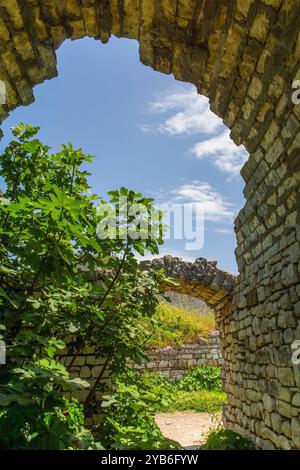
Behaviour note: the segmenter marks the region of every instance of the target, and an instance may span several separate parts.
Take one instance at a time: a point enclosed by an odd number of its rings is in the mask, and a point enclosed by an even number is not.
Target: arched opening
[[[221,286],[224,280],[225,272],[223,275],[220,270],[215,269],[216,265],[216,262],[211,263],[206,266],[206,261],[204,264],[198,263],[198,267],[199,271],[203,277],[203,283],[201,278],[199,279],[195,279],[194,282],[186,282],[180,283],[179,292],[189,292],[193,291],[196,297],[208,301],[214,307],[218,304],[220,300],[230,292],[232,287],[234,283],[228,284],[228,292],[222,291]],[[57,125],[56,118],[63,108],[60,99],[60,95],[54,91],[52,86],[52,91],[49,92],[42,96],[38,97],[38,101],[36,103],[36,114],[41,116],[34,119],[34,121],[43,124],[40,119],[44,120],[45,129],[47,129],[48,121],[51,127],[51,129],[54,135],[57,129]],[[82,139],[79,135],[79,132],[86,133],[92,137],[93,131],[88,131],[86,126],[82,132],[80,128],[82,117],[80,114],[77,119],[71,118],[75,121],[70,123],[68,129],[61,127],[61,133],[58,133],[54,140],[55,145],[58,149],[60,141],[65,138],[65,131],[68,136],[68,140],[70,140],[80,145],[82,143]],[[217,222],[218,224],[220,215],[217,210],[222,209],[225,211],[225,220],[227,223],[227,215],[230,215],[229,220],[231,216],[231,213],[229,214],[229,210],[226,206],[222,206],[222,202],[221,205],[214,207],[211,208],[209,213],[212,218],[211,221],[212,223]],[[90,139],[89,140],[88,145],[91,146],[87,149],[92,153],[96,153],[101,161],[103,170],[105,177],[102,182],[102,183],[109,179],[107,176],[109,166],[105,169],[103,162],[105,165],[105,159],[101,159],[101,155],[103,151],[103,149],[94,151],[93,145],[96,142],[91,143]],[[119,155],[115,163],[119,163],[124,165],[124,169],[120,171],[122,178],[119,183],[119,186],[124,184],[124,170],[131,163],[126,161],[126,155],[129,153],[121,147],[120,148],[123,152],[121,159]],[[15,124],[19,121],[26,121],[26,109],[20,111],[24,115],[19,118],[18,115],[19,110],[14,113],[12,117],[7,120],[6,126],[7,128]],[[69,112],[70,113],[75,115],[77,109],[84,109],[84,107],[77,102],[76,102],[73,109],[70,102],[71,109],[68,109],[68,106],[65,105],[66,111],[65,120],[68,121]],[[92,374],[96,373],[94,371],[101,363],[97,364],[97,359],[90,354],[88,354],[86,358],[79,358],[89,362],[88,364],[90,367],[90,363],[94,366]],[[83,378],[88,379],[91,378],[85,375],[89,373],[85,370],[86,366],[82,366],[82,372],[80,369],[78,372],[78,367],[77,362],[75,366],[76,371],[74,371],[75,377],[77,377],[79,372],[83,374]],[[109,164],[113,166],[114,178],[110,184],[110,185],[118,183],[115,180],[118,175],[118,173],[114,165],[112,164],[111,159],[114,156],[112,151],[109,160]],[[217,359],[208,357],[204,362],[210,364],[216,364],[220,365]],[[106,129],[101,129],[102,135],[99,130],[97,134],[97,141],[103,134],[108,133],[107,127]],[[80,400],[86,400],[86,392],[80,392],[78,396],[79,396]],[[50,121],[48,117],[43,117],[43,113],[46,108],[48,113],[51,116]],[[197,183],[193,182],[190,188],[192,190],[197,190]],[[85,121],[86,125],[92,124],[92,119],[93,118],[89,117],[90,121],[86,118]],[[210,345],[214,348],[218,346],[215,343],[215,338],[208,340],[215,344]],[[52,109],[52,103],[54,103],[56,99],[59,104],[59,110],[55,105]],[[170,152],[172,159],[172,163],[169,159],[169,164],[174,163],[174,152]],[[208,196],[208,203],[212,203],[211,198],[213,195],[212,191]],[[46,141],[53,142],[53,137],[49,137],[45,135]],[[71,134],[72,127],[74,127],[76,136],[75,135],[75,142],[74,138]],[[153,165],[156,174],[157,163],[151,161],[151,166]],[[184,172],[179,169],[179,175],[176,176],[178,180],[180,176],[182,177]],[[141,180],[141,187],[137,188],[143,191],[144,184],[144,180]],[[158,153],[158,160],[161,162],[163,155],[160,153]],[[196,118],[197,116],[198,108],[192,110]],[[98,182],[99,186],[95,188],[100,192],[102,191],[102,188]],[[187,112],[188,114],[187,119],[191,119],[192,117],[188,109]],[[93,423],[95,423],[99,416],[93,416]],[[95,169],[93,176],[96,180],[97,173],[97,169]],[[208,106],[206,104],[206,115],[208,119],[210,117],[207,112]],[[170,179],[170,170],[168,173],[165,169],[165,173],[167,173],[167,178]],[[92,113],[93,111],[92,107],[89,103],[88,107]],[[161,164],[160,169],[160,173],[163,173],[164,170]],[[63,361],[72,360],[72,358],[66,357]],[[202,199],[201,203],[205,206],[206,200]],[[76,46],[72,44],[75,53],[76,55]],[[42,104],[39,110],[39,98]],[[223,127],[221,130],[221,137],[224,133]],[[233,276],[228,275],[228,279],[233,279]],[[77,70],[72,69],[72,70],[69,74],[73,73]],[[59,122],[62,123],[63,119],[59,117]],[[189,90],[186,94],[187,98],[189,98]],[[103,142],[101,138],[100,140],[102,148],[103,146]],[[86,98],[89,101],[87,94],[83,94]],[[107,152],[107,148],[104,148],[104,154]],[[198,192],[201,194],[201,184]],[[47,85],[42,85],[43,89],[47,87]],[[101,107],[101,111],[103,114],[103,104]],[[220,124],[218,124],[216,129],[219,129]],[[107,189],[110,189],[111,186],[108,185]],[[84,73],[89,73],[88,69]],[[169,95],[167,95],[167,99],[170,99]],[[197,124],[197,129],[199,128],[199,124]],[[151,158],[151,155],[148,155],[148,158]],[[84,139],[87,140],[86,134]],[[113,138],[113,134],[109,137]],[[232,219],[228,224],[232,223]],[[202,254],[201,250],[198,254]],[[173,275],[172,271],[169,275]],[[108,379],[108,377],[104,377],[104,379]],[[145,167],[142,167],[143,172]],[[167,254],[169,249],[166,249]],[[78,53],[80,57],[80,50]],[[197,95],[194,93],[193,97]],[[51,115],[52,110],[53,110],[53,114]],[[69,75],[69,81],[71,78]],[[137,174],[137,180],[139,179]],[[215,245],[212,243],[212,247]],[[214,255],[218,255],[215,252]],[[179,378],[182,376],[178,376],[178,380]],[[83,76],[82,79],[86,77]],[[89,88],[89,83],[87,85]],[[47,103],[47,98],[49,100]],[[77,69],[77,66],[74,68]],[[121,73],[121,70],[118,71]],[[124,120],[121,122],[124,123]],[[161,149],[158,150],[161,152]],[[109,98],[108,93],[107,96]],[[84,110],[87,112],[88,110]],[[144,131],[140,131],[141,133]],[[155,261],[153,264],[155,265]],[[203,266],[205,269],[203,270]],[[209,356],[210,354],[206,354]],[[233,248],[232,253],[233,255]],[[185,93],[184,96],[185,99]],[[174,100],[174,94],[173,97]],[[99,167],[98,170],[99,173]]]
[[[244,191],[247,200],[235,223],[238,245],[236,252],[240,276],[234,291],[233,304],[222,320],[227,343],[225,362],[228,366],[228,403],[224,417],[227,426],[249,437],[259,448],[299,448],[299,430],[297,400],[295,388],[300,386],[299,366],[292,361],[291,346],[299,336],[299,234],[298,225],[299,211],[298,192],[300,175],[297,156],[299,151],[299,105],[294,103],[292,97],[292,85],[299,76],[299,5],[286,1],[212,2],[188,2],[116,1],[96,2],[83,7],[75,0],[64,2],[43,1],[40,6],[26,1],[21,8],[18,1],[3,2],[1,16],[5,20],[1,30],[3,41],[1,79],[6,83],[7,103],[1,106],[1,120],[5,118],[10,110],[32,101],[32,86],[56,75],[55,49],[67,38],[77,39],[88,35],[106,42],[112,34],[139,40],[141,61],[159,71],[173,74],[177,80],[193,83],[201,94],[208,97],[212,108],[232,130],[231,136],[237,145],[243,143],[251,155],[241,172],[247,184]]]
[[[233,144],[221,120],[209,111],[208,100],[198,95],[193,85],[177,85],[172,76],[156,73],[140,64],[138,57],[138,43],[113,38],[108,45],[102,46],[91,39],[78,40],[74,43],[66,41],[58,51],[58,63],[59,77],[35,88],[36,100],[30,109],[31,120],[41,125],[41,137],[57,150],[62,142],[70,141],[77,147],[84,145],[84,151],[97,156],[92,165],[87,165],[87,171],[91,171],[91,184],[98,193],[105,193],[113,187],[128,186],[147,194],[161,204],[170,205],[182,204],[193,211],[193,206],[203,206],[205,211],[205,226],[186,227],[192,232],[190,236],[195,236],[196,229],[204,235],[205,248],[197,247],[186,252],[184,241],[174,239],[174,220],[165,221],[172,224],[172,244],[166,244],[161,253],[193,258],[201,256],[210,259],[217,259],[220,267],[234,274],[237,270],[234,254],[236,243],[232,221],[245,200],[242,195],[243,183],[238,171],[246,157],[246,152]],[[7,143],[11,127],[28,120],[28,108],[20,107],[3,124],[4,137],[1,144]],[[77,57],[83,57],[79,68]],[[186,238],[183,232],[178,238]],[[121,83],[119,78],[124,69]],[[221,248],[226,243],[226,251]]]

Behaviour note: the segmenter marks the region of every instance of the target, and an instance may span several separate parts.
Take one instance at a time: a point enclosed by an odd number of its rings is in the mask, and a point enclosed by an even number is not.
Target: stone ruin
[[[231,130],[231,137],[237,145],[243,144],[251,155],[240,173],[245,181],[245,205],[234,223],[237,240],[236,255],[239,273],[231,294],[232,300],[216,306],[224,360],[224,386],[229,400],[222,417],[227,427],[251,439],[259,449],[300,449],[300,365],[292,359],[293,348],[300,337],[300,214],[299,203],[300,163],[299,156],[300,138],[299,129],[300,107],[294,88],[300,78],[300,2],[296,0],[24,0],[0,0],[0,79],[6,90],[6,102],[0,105],[0,121],[4,120],[10,111],[18,106],[33,103],[33,86],[57,75],[55,50],[67,39],[76,39],[89,36],[107,43],[111,35],[138,40],[141,62],[157,71],[174,75],[175,79],[194,84],[199,92],[209,98],[211,108]],[[211,297],[216,299],[221,292],[214,291]]]
[[[191,344],[148,350],[147,353],[150,360],[144,361],[140,364],[133,364],[132,367],[135,371],[141,374],[148,373],[157,373],[164,377],[171,382],[176,382],[190,373],[193,368],[200,366],[207,366],[222,367],[223,361],[219,344],[219,333],[217,331],[210,333],[209,337],[201,338],[197,338],[197,342]]]
[[[162,258],[157,258],[150,261],[141,261],[140,266],[144,269],[158,270],[163,269],[168,276],[176,280],[177,285],[170,284],[166,283],[161,286],[163,291],[168,292],[168,291],[181,293],[202,300],[209,306],[217,310],[232,300],[232,293],[233,289],[236,284],[236,276],[221,270],[217,268],[217,261],[208,261],[204,258],[198,258],[193,262],[184,260],[180,258],[171,256],[165,256]]]

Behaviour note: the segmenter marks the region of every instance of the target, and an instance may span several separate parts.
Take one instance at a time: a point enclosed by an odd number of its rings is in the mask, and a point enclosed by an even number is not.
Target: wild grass
[[[196,341],[200,337],[208,337],[215,328],[215,320],[213,311],[207,307],[203,307],[200,311],[161,302],[158,307],[153,320],[145,319],[145,326],[152,334],[147,346],[154,349],[170,346],[179,346],[185,344],[191,344]]]
[[[224,404],[226,400],[226,394],[223,392],[217,392],[204,390],[191,392],[181,391],[175,392],[172,403],[167,407],[165,411],[169,412],[182,411],[191,411],[211,413],[216,413],[221,411]]]
[[[158,393],[162,404],[159,410],[166,412],[187,411],[191,411],[211,413],[217,413],[221,411],[222,407],[226,400],[226,394],[222,391],[220,381],[220,369],[216,367],[204,366],[200,366],[191,370],[190,374],[174,383],[171,382],[156,373],[144,374],[139,378],[139,382],[146,389],[151,391],[154,395]]]

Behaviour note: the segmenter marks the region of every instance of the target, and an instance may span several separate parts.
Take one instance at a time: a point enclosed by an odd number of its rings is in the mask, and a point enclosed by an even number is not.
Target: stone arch
[[[231,313],[234,288],[237,284],[237,277],[225,271],[218,269],[216,261],[209,261],[204,258],[197,258],[194,262],[186,261],[181,258],[169,256],[150,260],[140,262],[143,269],[164,270],[167,275],[177,281],[177,285],[165,283],[161,287],[163,292],[176,292],[194,297],[203,301],[213,310],[216,322],[216,326],[219,333],[220,347],[223,359],[227,354],[227,348],[231,343],[227,341],[228,331],[227,332],[229,316]],[[222,366],[223,386],[226,391],[230,384],[230,376],[227,378],[228,367],[223,362]]]
[[[193,262],[185,261],[181,258],[170,256],[165,256],[162,258],[157,258],[150,261],[142,261],[140,264],[143,269],[164,270],[168,276],[176,280],[179,285],[173,285],[165,283],[161,289],[166,292],[171,291],[189,295],[203,301],[209,306],[214,309],[222,308],[223,305],[227,303],[230,304],[232,300],[232,294],[236,281],[236,276],[228,273],[217,268],[217,261],[208,261],[204,258],[198,258]]]
[[[200,93],[208,97],[213,111],[220,116],[231,130],[231,136],[236,144],[244,144],[251,156],[241,171],[245,184],[246,205],[234,222],[238,245],[236,254],[240,275],[234,288],[232,304],[224,309],[221,324],[226,343],[225,354],[226,389],[228,401],[223,418],[228,427],[250,438],[261,448],[300,448],[299,398],[300,368],[291,362],[291,345],[295,339],[300,339],[300,271],[299,190],[300,174],[299,151],[300,144],[299,129],[300,107],[292,102],[292,83],[300,77],[300,3],[292,0],[65,0],[0,0],[0,78],[6,85],[7,103],[0,106],[1,122],[15,106],[30,104],[33,100],[32,87],[57,75],[55,51],[66,38],[75,39],[90,36],[107,42],[111,34],[140,41],[140,61],[158,71],[173,74],[176,79],[193,83]]]

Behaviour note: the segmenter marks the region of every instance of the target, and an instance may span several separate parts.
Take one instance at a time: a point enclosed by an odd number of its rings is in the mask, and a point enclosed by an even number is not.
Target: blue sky
[[[233,219],[245,202],[242,194],[243,182],[238,172],[247,155],[243,148],[238,148],[230,141],[227,130],[222,124],[221,120],[209,111],[206,99],[198,95],[192,85],[176,82],[173,77],[155,72],[139,63],[138,42],[122,39],[112,38],[106,46],[92,39],[65,42],[57,52],[59,77],[35,87],[35,103],[29,106],[16,109],[3,124],[4,137],[1,142],[2,149],[10,138],[10,129],[20,121],[41,126],[40,139],[58,150],[61,143],[72,142],[74,146],[96,156],[93,164],[87,169],[92,173],[90,182],[96,192],[103,195],[110,190],[125,186],[139,191],[164,203],[182,203],[204,207],[205,215],[203,248],[192,251],[186,251],[186,240],[168,240],[162,249],[162,254],[171,254],[193,259],[200,256],[218,261],[218,267],[236,273],[234,251],[236,242],[233,230]]]

